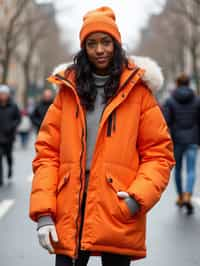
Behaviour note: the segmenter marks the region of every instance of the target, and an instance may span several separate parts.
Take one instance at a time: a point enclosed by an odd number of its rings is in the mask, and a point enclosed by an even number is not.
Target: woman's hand
[[[118,193],[117,191],[117,196],[122,199],[124,199],[125,203],[126,201],[127,207],[128,207],[131,214],[132,215],[134,215],[139,211],[140,207],[136,200],[134,198],[130,197],[128,193],[124,191],[119,191]]]
[[[55,242],[58,242],[58,238],[56,230],[55,225],[46,225],[41,227],[40,227],[37,232],[38,232],[38,236],[39,242],[41,246],[49,251],[49,253],[54,253],[54,250],[52,246],[50,238],[51,239]]]

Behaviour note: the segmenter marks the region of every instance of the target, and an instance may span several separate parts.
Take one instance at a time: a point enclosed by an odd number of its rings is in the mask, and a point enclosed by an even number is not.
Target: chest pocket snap
[[[118,192],[123,190],[122,185],[117,182],[118,181],[109,174],[107,174],[106,177],[106,181],[112,188],[115,192]]]

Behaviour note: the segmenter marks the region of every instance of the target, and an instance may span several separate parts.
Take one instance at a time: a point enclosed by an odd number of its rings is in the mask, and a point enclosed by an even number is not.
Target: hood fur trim
[[[66,70],[72,63],[73,62],[66,62],[68,63],[63,63],[57,66],[53,69],[52,75],[55,75]]]
[[[145,71],[144,75],[142,78],[143,82],[152,90],[152,92],[156,94],[162,87],[164,82],[164,78],[160,67],[155,61],[150,58],[146,57],[134,56],[130,56],[130,59],[140,68],[144,69]],[[59,65],[54,69],[52,74],[54,75],[58,73],[66,70],[72,63],[73,62],[67,62],[69,63],[64,63]]]
[[[162,87],[164,82],[164,77],[162,71],[160,67],[155,61],[150,58],[146,57],[134,56],[132,56],[130,57],[137,66],[145,70],[144,76],[142,78],[143,82],[151,89],[153,93],[157,93]]]

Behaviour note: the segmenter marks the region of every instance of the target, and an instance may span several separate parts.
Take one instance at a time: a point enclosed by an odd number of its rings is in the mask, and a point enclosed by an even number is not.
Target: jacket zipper
[[[84,131],[84,127],[82,130],[82,149],[80,161],[80,165],[81,169],[80,178],[81,186],[79,196],[79,209],[78,213],[77,222],[78,223],[79,216],[81,218],[80,223],[80,224],[85,220],[81,220],[85,218],[83,217],[82,216],[81,211],[81,207],[83,203],[83,201],[81,205],[81,197],[80,197],[83,185],[82,178],[82,174],[86,174],[84,173],[83,172],[82,162],[83,156],[84,151],[85,149],[86,151],[86,146],[84,150],[84,144],[86,141],[84,142],[84,136],[87,141],[87,125],[85,111],[83,111],[84,115],[85,129],[85,133]],[[80,243],[81,239],[80,238],[80,233],[82,236],[82,232],[80,232],[80,229],[77,225],[77,238],[76,253],[76,257],[78,257],[78,252],[80,247]],[[84,186],[84,190],[83,193],[87,192],[86,191]],[[81,231],[83,229],[83,225],[82,227]],[[86,197],[85,200],[86,202]]]
[[[82,163],[84,151],[84,138],[87,133],[87,130],[85,135],[84,128],[82,128],[81,142],[82,150],[81,148],[80,161],[80,188],[78,198],[78,213],[75,224],[76,224],[76,228],[75,241],[76,242],[75,253],[74,257],[72,261],[72,264],[75,265],[76,261],[76,260],[78,257],[79,248],[80,244],[80,239],[79,235],[80,233],[79,222],[79,218],[81,215],[81,194],[83,185],[82,178],[83,170]],[[54,75],[59,79],[69,83],[69,84],[74,88],[72,83],[68,80],[65,79],[65,78],[58,74]],[[77,106],[76,117],[76,118],[78,117],[79,109]],[[84,120],[86,126],[86,120],[84,111],[83,110],[84,116]]]
[[[80,158],[80,188],[78,202],[78,214],[76,220],[76,233],[75,238],[76,242],[75,257],[76,258],[78,258],[78,255],[80,243],[80,239],[79,235],[80,233],[79,222],[79,218],[81,215],[81,195],[83,183],[82,184],[82,179],[83,169],[82,164],[84,149],[84,138],[85,134],[84,133],[84,129],[82,129],[81,143],[82,147]]]
[[[113,120],[112,113],[111,113],[108,118],[107,134],[107,137],[110,137],[112,132],[112,128]]]

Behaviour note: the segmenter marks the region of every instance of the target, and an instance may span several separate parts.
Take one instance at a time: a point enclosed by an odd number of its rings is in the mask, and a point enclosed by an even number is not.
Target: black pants
[[[0,186],[3,182],[3,156],[5,155],[7,161],[8,167],[8,176],[10,177],[12,174],[12,167],[13,161],[12,157],[13,143],[7,143],[5,144],[0,144]]]
[[[116,254],[106,253],[102,253],[101,259],[102,261],[102,265],[105,266],[129,266],[130,264],[130,260],[129,256],[120,255]],[[79,257],[75,262],[75,266],[86,266],[89,260],[90,254],[89,252],[85,251],[80,251],[79,253]],[[74,266],[73,262],[72,264],[72,259],[66,256],[62,255],[56,255],[56,266]]]
[[[89,260],[90,254],[90,252],[86,251],[82,251],[80,250],[78,255],[78,259],[74,262],[76,263],[74,265],[73,262],[71,258],[67,256],[63,255],[56,255],[56,261],[55,265],[58,266],[86,266]],[[130,257],[128,256],[115,254],[107,253],[102,253],[101,257],[103,266],[129,266],[130,264]],[[82,217],[84,217],[85,203],[86,198],[86,194],[84,194],[82,206]],[[80,240],[81,238],[83,222],[83,221],[82,221],[80,229]]]

